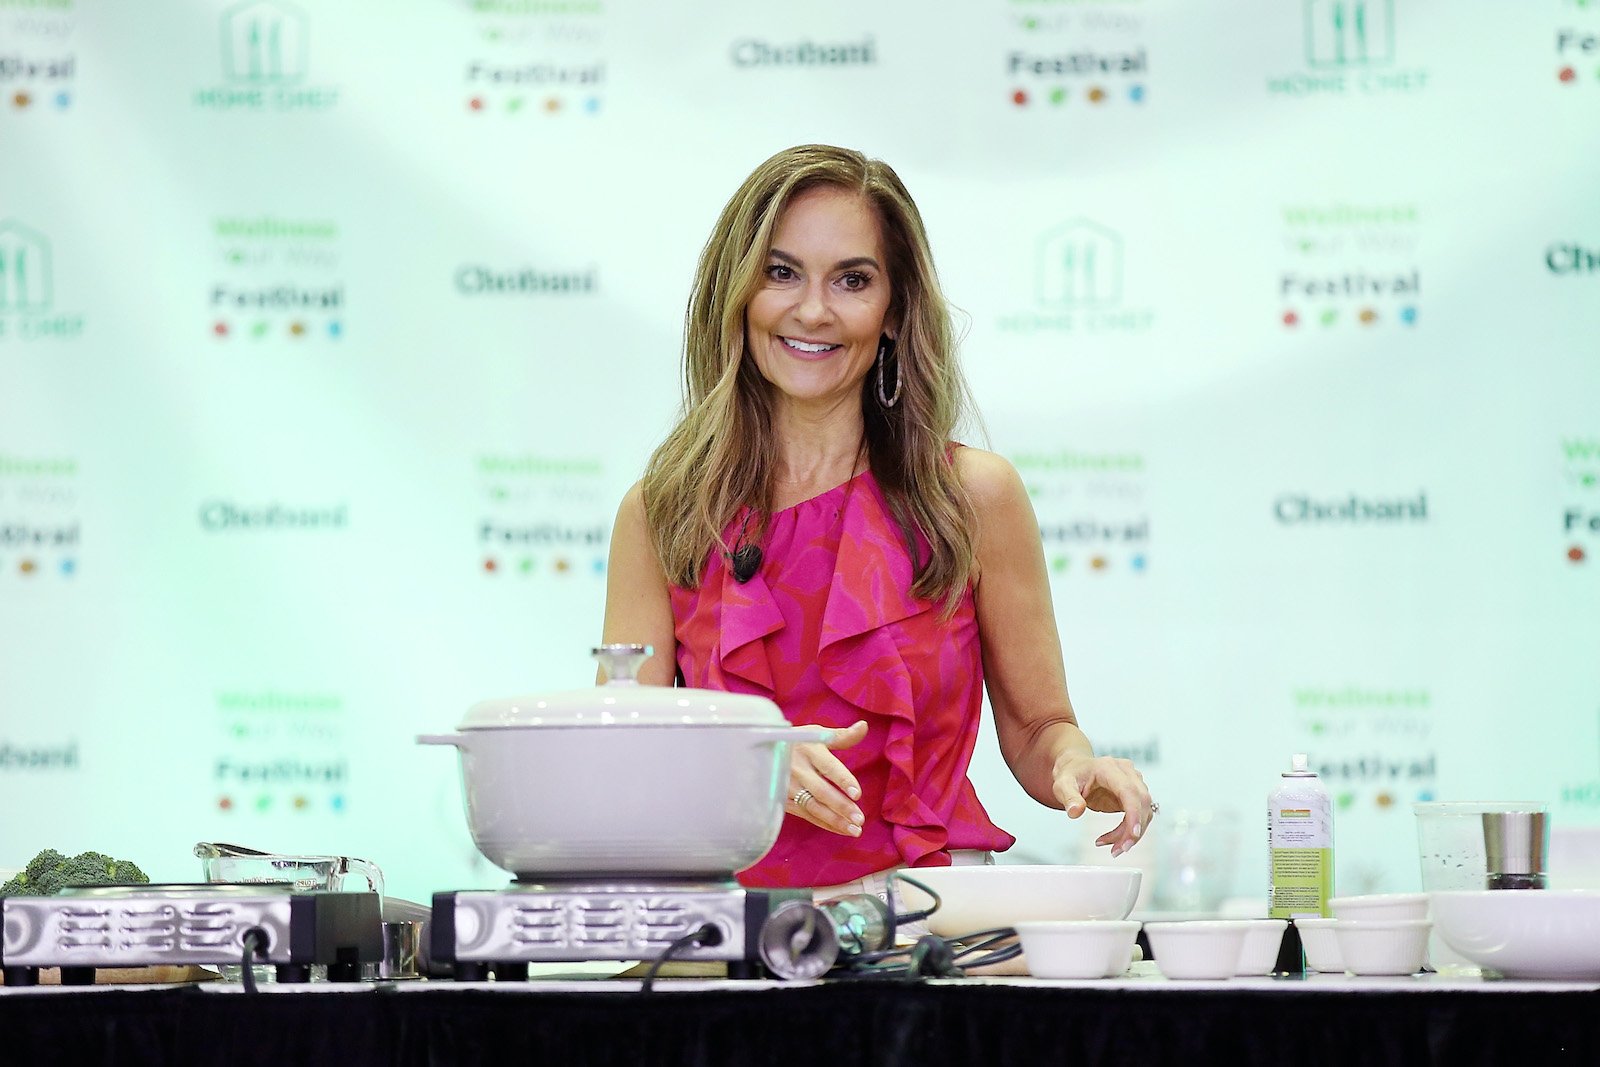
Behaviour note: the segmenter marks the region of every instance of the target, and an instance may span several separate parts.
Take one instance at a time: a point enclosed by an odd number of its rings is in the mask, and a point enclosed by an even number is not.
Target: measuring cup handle
[[[384,882],[382,872],[376,864],[363,859],[348,857],[347,862],[348,873],[359,874],[367,883],[369,888],[378,895],[381,907],[382,898],[384,894]],[[341,878],[341,889],[343,887]]]

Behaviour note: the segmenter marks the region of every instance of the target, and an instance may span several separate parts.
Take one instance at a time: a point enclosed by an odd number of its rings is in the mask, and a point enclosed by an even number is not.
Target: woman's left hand
[[[1072,755],[1059,760],[1055,768],[1053,791],[1070,818],[1078,818],[1088,809],[1104,812],[1123,812],[1123,818],[1119,824],[1096,839],[1096,845],[1112,845],[1112,856],[1120,856],[1140,840],[1157,810],[1142,776],[1129,759]]]

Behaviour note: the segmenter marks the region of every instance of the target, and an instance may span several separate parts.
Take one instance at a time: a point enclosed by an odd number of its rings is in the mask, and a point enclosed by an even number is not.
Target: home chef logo
[[[1149,63],[1147,47],[1139,37],[1143,19],[1129,7],[1140,6],[1139,0],[1117,4],[1044,4],[1013,0],[1007,15],[1013,26],[1022,32],[1007,46],[1002,59],[1008,102],[1015,108],[1060,109],[1074,110],[1082,106],[1097,107],[1114,103],[1141,104],[1146,100]]]
[[[1302,43],[1305,70],[1267,78],[1268,95],[1291,97],[1406,94],[1424,91],[1430,73],[1424,69],[1397,66],[1395,0],[1302,0],[1299,32]],[[1286,25],[1280,39],[1289,40]]]
[[[1053,576],[1063,578],[1077,574],[1100,575],[1115,573],[1143,574],[1149,566],[1150,516],[1145,498],[1146,476],[1144,455],[1138,453],[1061,450],[1022,451],[1011,456],[1034,503],[1048,565]]]
[[[349,526],[348,503],[298,506],[275,502],[263,504],[243,504],[230,500],[214,499],[202,502],[198,510],[200,528],[206,533],[307,532],[324,532],[345,531]]]
[[[29,741],[25,742],[7,738],[0,738],[0,773],[73,772],[80,768],[79,742],[75,739],[43,744]]]
[[[84,332],[85,316],[80,313],[59,310],[55,305],[55,285],[51,244],[43,233],[15,219],[0,219],[0,341],[13,340],[26,342],[76,338]]]
[[[69,457],[39,457],[0,453],[0,579],[37,580],[49,576],[69,579],[77,574],[82,536],[76,480],[79,472],[77,459]]]
[[[802,68],[831,68],[872,66],[878,63],[875,38],[869,37],[846,41],[816,41],[809,39],[794,41],[776,41],[750,37],[735,39],[729,47],[730,60],[736,69],[797,67]]]
[[[331,219],[247,215],[219,217],[211,222],[219,278],[208,289],[209,332],[219,340],[342,340],[345,328],[345,288],[337,273],[340,262],[339,226]]]
[[[1276,278],[1280,320],[1285,329],[1300,330],[1339,327],[1414,326],[1418,321],[1421,281],[1416,259],[1421,230],[1418,204],[1410,202],[1357,203],[1337,201],[1326,203],[1294,203],[1281,208],[1286,259]]]
[[[1125,258],[1124,241],[1118,232],[1095,221],[1081,218],[1065,222],[1041,233],[1036,240],[1033,259],[1034,308],[1001,316],[997,323],[1002,331],[1026,334],[1047,332],[1097,334],[1146,332],[1154,322],[1154,309],[1124,303]]]
[[[217,791],[216,808],[225,813],[275,813],[344,812],[350,775],[348,759],[341,755],[345,740],[346,703],[342,695],[332,692],[271,686],[229,688],[215,692],[215,706],[226,747],[213,761],[213,786]]]
[[[555,456],[527,453],[483,453],[474,462],[474,478],[483,509],[475,527],[477,568],[487,576],[553,577],[604,576],[613,500],[609,498],[602,461],[591,456]]]
[[[224,84],[197,90],[193,97],[194,105],[206,110],[273,112],[323,112],[338,105],[338,88],[305,84],[309,71],[310,39],[309,19],[301,9],[280,0],[248,0],[225,10],[219,20],[220,43],[219,58]]]

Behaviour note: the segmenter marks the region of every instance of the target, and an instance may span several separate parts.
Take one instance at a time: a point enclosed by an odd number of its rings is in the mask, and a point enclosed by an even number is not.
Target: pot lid
[[[777,705],[764,697],[711,690],[640,685],[633,679],[638,666],[653,653],[646,645],[607,645],[593,650],[611,680],[603,686],[482,701],[468,709],[460,730],[526,727],[617,726],[782,726],[787,724]]]

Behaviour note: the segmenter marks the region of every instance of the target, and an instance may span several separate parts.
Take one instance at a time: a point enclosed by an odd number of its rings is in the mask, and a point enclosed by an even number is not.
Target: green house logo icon
[[[1391,64],[1394,58],[1393,25],[1393,0],[1304,0],[1306,57],[1311,67],[1345,67]]]
[[[1065,223],[1046,232],[1039,238],[1037,250],[1037,300],[1042,305],[1067,308],[1114,304],[1121,300],[1123,261],[1122,239],[1113,231],[1089,220],[1079,219]]]
[[[306,15],[289,5],[271,0],[250,0],[228,10],[222,17],[222,47],[224,74],[230,81],[254,83],[283,83],[300,81],[306,74],[308,29]]]
[[[49,244],[42,234],[11,220],[0,221],[0,313],[15,312],[36,312],[48,309],[52,301],[51,260]]]

